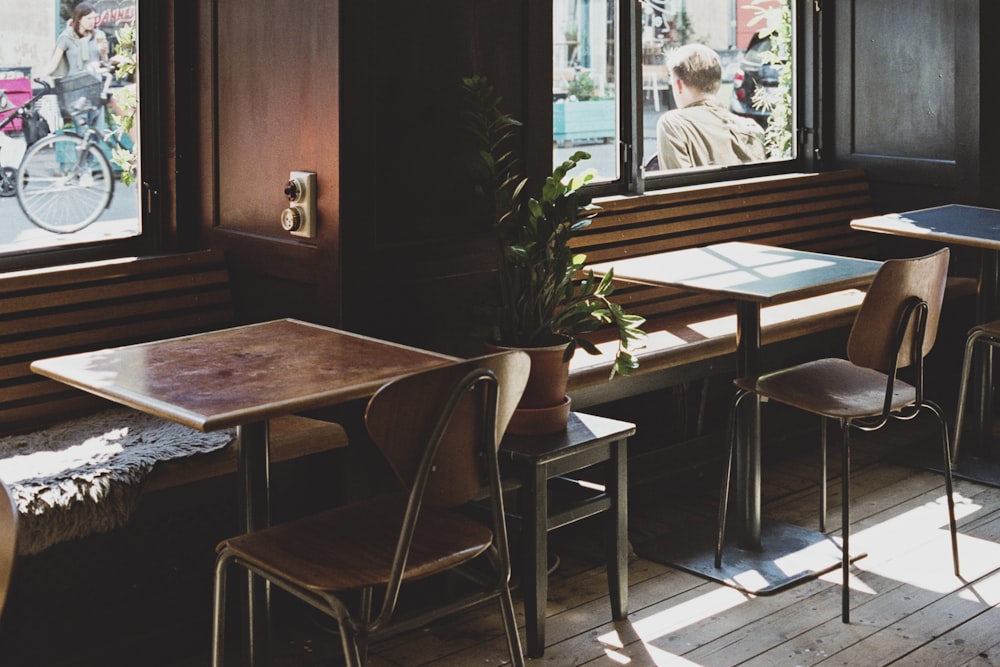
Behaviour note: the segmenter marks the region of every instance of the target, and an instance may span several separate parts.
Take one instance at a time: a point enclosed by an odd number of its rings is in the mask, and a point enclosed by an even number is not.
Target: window
[[[685,181],[720,179],[722,172],[747,174],[795,160],[792,22],[791,0],[553,0],[553,164],[558,164],[578,149],[592,154],[584,166],[597,171],[595,182],[624,193]],[[690,82],[676,81],[671,63],[685,61]]]
[[[85,6],[76,1],[28,0],[4,8],[5,37],[0,43],[0,106],[0,166],[3,176],[0,194],[0,261],[4,267],[54,262],[36,258],[66,251],[79,253],[81,249],[127,244],[141,236],[142,229],[136,173],[138,161],[137,29],[138,0],[90,0]],[[74,17],[78,19],[81,30],[73,31]],[[55,85],[48,90],[36,78]]]

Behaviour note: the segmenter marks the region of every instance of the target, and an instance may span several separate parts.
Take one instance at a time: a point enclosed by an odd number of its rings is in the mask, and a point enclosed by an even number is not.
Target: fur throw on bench
[[[57,543],[109,531],[125,524],[135,510],[146,476],[157,462],[216,450],[226,446],[235,438],[235,429],[205,433],[135,410],[114,407],[90,416],[63,422],[36,432],[0,437],[0,477],[11,489],[19,510],[18,553],[24,555],[37,553]]]

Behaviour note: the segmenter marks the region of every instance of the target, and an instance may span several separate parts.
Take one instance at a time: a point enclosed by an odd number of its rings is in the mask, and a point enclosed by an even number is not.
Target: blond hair
[[[716,94],[720,88],[722,73],[721,61],[718,55],[713,49],[701,44],[688,44],[675,49],[668,58],[668,66],[673,75],[690,87],[705,93]]]

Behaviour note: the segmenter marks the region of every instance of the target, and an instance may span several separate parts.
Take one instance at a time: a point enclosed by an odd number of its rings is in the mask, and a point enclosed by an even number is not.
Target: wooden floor
[[[545,657],[528,662],[541,665],[675,665],[692,666],[912,665],[945,666],[1000,664],[1000,502],[1000,489],[956,479],[962,578],[953,576],[942,475],[891,462],[933,432],[933,421],[897,424],[878,435],[859,435],[853,449],[852,546],[867,553],[853,568],[850,625],[840,621],[841,591],[839,570],[771,595],[755,597],[633,554],[630,564],[629,616],[626,622],[611,623],[599,528],[582,522],[552,534],[552,548],[561,559],[551,577]],[[373,645],[371,667],[498,665],[508,662],[497,616],[490,605],[428,629]],[[630,493],[630,537],[638,552],[643,543],[668,531],[679,541],[687,541],[698,526],[713,525],[717,499],[717,481],[707,476],[647,485]],[[815,450],[778,461],[766,461],[764,478],[765,518],[817,528]],[[337,643],[306,621],[277,628],[276,665],[338,665]],[[839,453],[831,441],[829,533],[840,535]],[[174,666],[208,664],[202,654]]]

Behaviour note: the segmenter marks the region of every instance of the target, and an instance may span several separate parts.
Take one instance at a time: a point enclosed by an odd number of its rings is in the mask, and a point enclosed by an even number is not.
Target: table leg
[[[993,362],[994,358],[992,346],[980,346],[975,354],[979,358],[974,359],[974,368],[978,368],[977,378],[973,385],[972,405],[976,408],[976,430],[979,451],[983,456],[992,457],[996,455],[991,446],[993,412],[992,408],[993,394]],[[997,308],[998,281],[1000,281],[1000,269],[997,251],[982,249],[977,304],[976,321],[982,323],[994,320],[998,317]]]
[[[743,402],[743,412],[739,421],[741,429],[738,434],[737,459],[737,510],[740,528],[738,541],[739,547],[752,551],[761,551],[761,442],[759,397],[755,396]],[[755,375],[761,370],[759,358],[761,342],[760,323],[760,304],[740,300],[737,304],[737,372],[740,377]]]
[[[248,532],[270,525],[269,470],[269,453],[268,426],[266,421],[250,423],[237,428],[238,443],[239,495],[241,532]],[[252,666],[269,665],[271,634],[269,599],[269,587],[264,580],[247,572],[246,576],[245,603],[242,607],[245,611],[245,664]]]
[[[715,566],[715,526],[705,524],[697,528],[698,534],[682,542],[671,535],[671,542],[655,560],[666,562],[691,572],[747,592],[757,594],[770,594],[840,567],[842,554],[838,545],[824,533],[785,523],[771,522],[762,527],[761,514],[761,450],[760,401],[755,396],[753,400],[744,400],[737,445],[737,516],[739,523],[736,543],[725,550],[720,568]],[[737,365],[739,376],[751,376],[760,373],[760,306],[755,303],[737,302]],[[687,544],[714,545],[694,554],[687,550]]]

